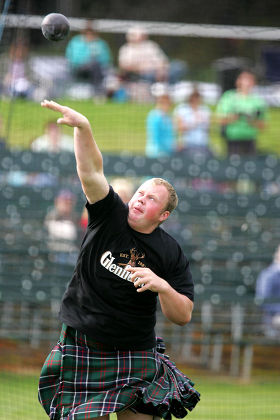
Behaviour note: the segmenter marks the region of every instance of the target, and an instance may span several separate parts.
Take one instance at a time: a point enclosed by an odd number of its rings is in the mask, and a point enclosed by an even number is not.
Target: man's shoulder
[[[168,249],[172,249],[172,251],[182,250],[181,249],[181,247],[177,240],[162,227],[160,225],[157,229],[158,234],[163,243],[163,246]]]
[[[188,264],[188,259],[182,247],[176,239],[163,228],[160,226],[158,229],[158,233],[160,236],[160,241],[158,242],[161,246],[160,251],[162,259],[169,268],[173,270],[174,269],[184,270]]]
[[[112,216],[113,212],[116,218],[118,214],[123,217],[127,216],[127,207],[122,201],[118,195],[110,185],[108,194],[100,200],[92,204],[88,202],[86,204],[90,217],[90,218],[94,224],[99,223],[107,219],[111,219],[115,224],[116,220]]]

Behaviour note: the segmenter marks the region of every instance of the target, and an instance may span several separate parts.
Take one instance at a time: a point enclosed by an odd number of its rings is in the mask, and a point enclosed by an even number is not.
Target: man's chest
[[[127,232],[119,234],[107,235],[99,241],[93,252],[89,254],[91,261],[89,261],[88,267],[94,271],[96,276],[100,278],[113,278],[117,277],[123,280],[130,281],[130,273],[127,269],[129,266],[134,267],[149,268],[158,275],[162,276],[164,272],[164,267],[165,265],[160,253],[156,246],[152,243],[147,244]]]

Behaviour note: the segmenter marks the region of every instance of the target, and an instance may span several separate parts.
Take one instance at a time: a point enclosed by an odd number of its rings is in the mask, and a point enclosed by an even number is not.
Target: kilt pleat
[[[156,348],[142,351],[117,350],[109,349],[100,344],[95,342],[85,335],[63,324],[60,339],[48,356],[43,366],[39,382],[39,400],[51,420],[85,420],[124,410],[128,408],[140,412],[155,415],[169,419],[173,415],[178,418],[182,418],[195,407],[200,398],[200,394],[194,389],[193,382],[178,369],[163,353],[163,344],[160,340],[158,350]]]

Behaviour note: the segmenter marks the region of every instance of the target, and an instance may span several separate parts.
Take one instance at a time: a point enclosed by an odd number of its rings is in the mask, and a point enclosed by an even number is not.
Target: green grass
[[[107,152],[114,152],[118,153],[124,151],[134,153],[144,153],[146,135],[145,132],[145,121],[148,112],[153,105],[149,104],[128,103],[120,104],[109,102],[102,104],[96,104],[91,101],[79,101],[61,100],[60,103],[71,106],[88,117],[93,127],[95,137],[102,151]],[[41,108],[40,104],[23,100],[15,100],[14,102],[2,101],[0,105],[0,114],[3,120],[3,130],[5,135],[9,131],[9,144],[13,147],[28,148],[31,141],[38,136],[42,134],[44,123],[50,119],[55,119],[60,115],[51,111]],[[274,108],[269,111],[267,127],[261,134],[258,141],[258,148],[261,153],[275,153],[280,155],[280,144],[279,140],[280,126],[280,109]],[[225,151],[224,143],[219,134],[219,128],[215,122],[215,117],[213,112],[213,120],[210,131],[211,143],[213,149],[217,155],[223,155]],[[65,132],[72,134],[72,129],[65,127]]]
[[[108,151],[119,152],[125,150],[129,152],[135,152],[140,153],[144,151],[145,135],[145,118],[151,106],[140,104],[118,104],[109,102],[104,104],[94,104],[93,101],[60,101],[61,104],[70,106],[88,117],[93,127],[94,135],[97,140],[100,147],[103,151]],[[56,119],[61,115],[52,111],[41,108],[40,104],[21,100],[17,100],[12,103],[6,102],[2,102],[0,106],[0,110],[4,123],[4,135],[9,130],[9,145],[23,148],[28,148],[31,141],[35,138],[43,133],[43,128],[46,122],[51,119]],[[64,131],[69,134],[74,133],[71,128],[65,127]],[[11,117],[9,125],[9,115]]]
[[[202,394],[201,400],[195,409],[187,418],[197,420],[278,420],[280,411],[280,402],[279,398],[280,390],[280,384],[270,380],[257,381],[247,384],[240,383],[236,380],[231,380],[227,378],[210,377],[198,374],[194,371],[191,376],[195,378],[197,384],[196,387]],[[0,420],[42,420],[47,418],[47,417],[37,400],[37,384],[39,374],[21,374],[2,372],[0,374]],[[110,420],[116,420],[116,416],[112,415]]]
[[[275,420],[279,419],[280,407],[279,397],[280,387],[280,383],[261,382],[248,384],[243,384],[236,382],[230,382],[230,380],[218,380],[206,378],[196,381],[200,383],[198,388],[202,396],[199,404],[190,416],[190,419],[197,420],[204,420],[202,419],[212,420]]]

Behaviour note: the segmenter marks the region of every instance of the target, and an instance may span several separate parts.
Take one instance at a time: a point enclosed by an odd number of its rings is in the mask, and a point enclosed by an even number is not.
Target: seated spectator
[[[39,137],[32,141],[30,146],[32,151],[37,152],[46,152],[57,153],[63,151],[74,152],[74,141],[72,137],[63,133],[62,127],[58,125],[56,121],[48,121],[45,126],[45,134]]]
[[[195,89],[191,94],[189,98],[188,103],[184,103],[177,106],[174,111],[174,119],[176,128],[179,135],[179,139],[178,150],[188,154],[192,154],[197,152],[202,153],[207,155],[211,155],[211,152],[209,148],[209,138],[210,116],[210,111],[208,107],[202,104],[202,98],[198,90]]]
[[[278,246],[274,255],[273,263],[265,269],[260,273],[257,279],[256,286],[256,298],[262,302],[262,306],[264,313],[263,325],[264,329],[264,333],[268,336],[273,337],[277,336],[280,337],[280,246]]]
[[[155,108],[150,111],[147,117],[146,124],[147,131],[146,154],[148,157],[155,158],[169,156],[175,151],[175,135],[172,118],[169,113],[171,108],[171,100],[169,94],[165,92],[163,92],[157,96],[156,100],[156,104]]]
[[[148,36],[144,29],[140,27],[131,27],[126,34],[127,43],[122,46],[119,51],[118,62],[121,75],[125,81],[135,81],[144,80],[152,83],[157,82],[167,82],[174,83],[182,78],[186,66],[183,62],[176,61],[170,63],[168,58],[166,55],[157,43],[148,39]]]
[[[106,41],[100,38],[99,35],[93,25],[92,21],[88,21],[84,30],[79,34],[74,36],[67,45],[66,50],[66,57],[68,60],[73,74],[76,79],[90,82],[94,89],[94,94],[98,96],[104,95],[104,78],[111,66],[112,58],[111,51]]]
[[[78,251],[76,242],[78,238],[78,216],[75,211],[76,197],[71,191],[65,189],[60,191],[55,199],[54,206],[47,214],[44,222],[48,233],[48,247],[52,254],[52,261],[63,264],[75,265]]]
[[[112,74],[106,78],[105,86],[107,98],[113,101],[114,102],[122,103],[128,101],[129,97],[128,92],[128,90],[123,82],[121,78],[118,74]]]
[[[0,150],[6,149],[6,141],[4,133],[4,125],[2,116],[0,114]]]
[[[236,154],[243,155],[256,155],[256,143],[259,132],[264,129],[265,125],[266,111],[266,103],[252,91],[256,83],[256,76],[250,71],[242,71],[236,80],[236,89],[226,91],[219,100],[217,107],[217,113],[221,128],[221,133],[226,142],[228,155]]]
[[[31,98],[33,89],[32,83],[28,80],[27,71],[26,66],[27,68],[28,47],[26,43],[22,42],[16,42],[10,47],[9,58],[9,62],[8,71],[4,78],[4,93],[9,96],[12,96],[26,98]]]
[[[84,207],[80,218],[80,222],[79,223],[82,230],[83,231],[85,231],[87,227],[88,221],[88,212],[86,207]]]

